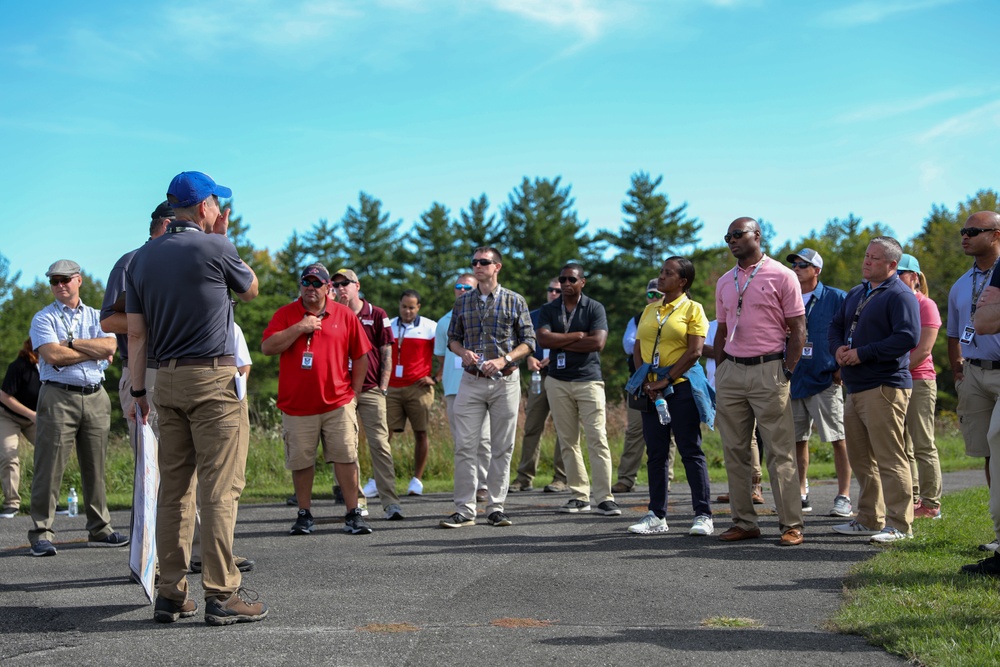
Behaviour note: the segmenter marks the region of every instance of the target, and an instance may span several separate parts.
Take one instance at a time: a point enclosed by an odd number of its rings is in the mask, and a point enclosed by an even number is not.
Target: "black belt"
[[[968,359],[969,363],[973,365],[981,368],[985,370],[1000,370],[1000,361],[985,360],[977,359]]]
[[[102,389],[102,384],[96,384],[84,386],[71,385],[52,381],[45,381],[43,384],[47,385],[67,391],[88,395],[96,393]]]
[[[781,360],[784,358],[784,354],[780,352],[754,357],[736,357],[725,353],[726,358],[736,363],[743,365],[751,366],[773,361]]]
[[[170,366],[172,361],[175,367],[189,366],[208,367],[236,367],[236,361],[233,355],[208,358],[179,358],[154,362],[158,365],[151,367],[156,368],[164,368]]]

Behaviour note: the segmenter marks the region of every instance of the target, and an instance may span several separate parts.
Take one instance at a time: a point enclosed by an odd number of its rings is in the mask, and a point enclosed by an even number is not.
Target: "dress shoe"
[[[634,487],[626,482],[619,481],[613,485],[611,490],[613,494],[617,494],[630,493]]]
[[[802,532],[797,529],[789,529],[783,533],[779,541],[779,546],[795,546],[803,543],[804,539]]]
[[[747,530],[734,525],[721,534],[718,538],[722,541],[732,542],[750,539],[759,538],[761,535],[760,529],[756,527]]]
[[[716,501],[718,503],[729,503],[730,501],[730,496],[727,492],[726,494],[721,494],[717,496]]]

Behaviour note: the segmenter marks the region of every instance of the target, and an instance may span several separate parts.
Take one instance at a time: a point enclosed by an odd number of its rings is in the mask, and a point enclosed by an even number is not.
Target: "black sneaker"
[[[512,522],[508,516],[502,511],[494,511],[488,516],[487,521],[489,525],[500,527],[506,527],[512,525]]]
[[[812,512],[813,508],[811,505],[808,494],[804,495],[806,496],[802,496],[802,501],[801,499],[802,504],[801,511],[804,512]]]
[[[335,504],[345,504],[344,497],[340,485],[333,485],[333,495]]]
[[[597,507],[597,513],[606,516],[620,516],[622,513],[617,503],[611,500],[607,500],[600,503]]]
[[[587,502],[576,499],[571,499],[557,510],[561,513],[574,513],[587,512],[591,511],[591,505]]]
[[[288,506],[297,507],[298,503],[296,494],[293,494],[286,499],[286,505]]]
[[[363,517],[359,509],[356,508],[345,515],[345,521],[344,532],[355,535],[364,535],[371,534],[372,530]]]
[[[439,522],[439,527],[452,529],[466,527],[475,525],[475,519],[467,518],[456,512]]]
[[[118,532],[114,532],[104,537],[96,539],[88,539],[88,547],[122,547],[128,545],[130,539]]]
[[[258,596],[256,592],[244,588],[240,588],[228,598],[211,598],[206,601],[205,620],[207,624],[219,626],[243,622],[251,622],[263,620],[267,616],[268,610],[266,603],[258,601]]]
[[[154,609],[154,620],[163,623],[168,623],[175,622],[180,618],[187,618],[196,615],[198,607],[197,602],[189,598],[182,603],[171,600],[161,596],[157,596]]]
[[[1000,554],[995,553],[993,556],[981,560],[974,564],[962,566],[961,571],[966,574],[973,575],[1000,577]]]
[[[41,557],[55,556],[58,553],[55,547],[50,540],[39,540],[31,545],[30,552],[32,556]]]
[[[313,532],[315,524],[310,511],[306,509],[300,509],[298,512],[296,521],[290,531],[290,535],[307,535]]]
[[[57,505],[55,514],[62,516],[69,516],[69,511],[67,506]]]

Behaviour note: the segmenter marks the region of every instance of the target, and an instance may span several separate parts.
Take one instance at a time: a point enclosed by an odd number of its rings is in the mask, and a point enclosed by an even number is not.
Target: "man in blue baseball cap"
[[[225,198],[232,198],[232,193],[231,189],[217,184],[209,175],[199,172],[182,172],[172,179],[167,192],[168,200],[173,208],[185,208],[192,207],[206,200],[211,196]]]

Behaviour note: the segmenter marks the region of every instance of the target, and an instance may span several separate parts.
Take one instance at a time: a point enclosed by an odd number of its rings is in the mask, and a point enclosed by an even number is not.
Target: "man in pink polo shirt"
[[[738,264],[719,279],[716,292],[717,331],[715,336],[717,409],[716,421],[722,441],[728,478],[733,525],[719,537],[728,542],[761,537],[752,501],[750,443],[755,421],[767,445],[767,463],[782,534],[779,546],[801,545],[803,524],[796,462],[793,420],[789,391],[792,372],[800,357],[805,335],[805,311],[798,279],[790,269],[762,253],[760,227],[754,219],[742,216],[730,224],[725,239]]]

